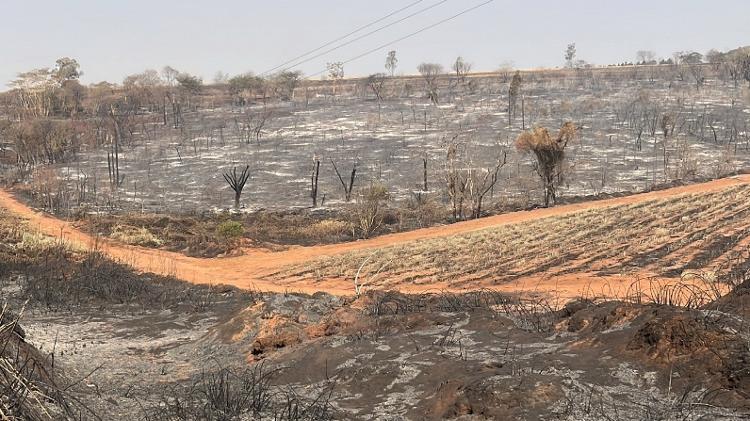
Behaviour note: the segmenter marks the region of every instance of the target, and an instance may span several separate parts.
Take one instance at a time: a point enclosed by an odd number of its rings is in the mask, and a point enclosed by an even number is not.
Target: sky
[[[200,76],[209,83],[218,71],[234,75],[250,71],[261,73],[402,8],[416,0],[64,0],[4,0],[2,7],[4,17],[0,32],[0,90],[21,71],[54,65],[55,59],[65,56],[77,59],[81,65],[83,83],[121,82],[126,75],[168,66]],[[498,0],[409,39],[394,43],[398,39],[486,0],[448,0],[423,13],[295,68],[310,76],[325,70],[327,62],[344,61],[387,43],[372,54],[345,65],[346,76],[362,76],[383,71],[388,50],[396,50],[399,63],[396,73],[413,74],[420,62],[437,62],[448,68],[460,55],[477,70],[490,71],[510,62],[518,68],[562,66],[565,46],[575,41],[579,58],[598,65],[634,60],[636,50],[653,50],[661,57],[670,57],[673,51],[692,50],[704,53],[711,48],[726,50],[750,44],[750,0],[564,0]],[[360,33],[362,34],[443,0],[423,0],[411,8]]]

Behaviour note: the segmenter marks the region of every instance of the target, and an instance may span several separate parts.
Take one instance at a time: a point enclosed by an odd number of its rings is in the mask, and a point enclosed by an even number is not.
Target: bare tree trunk
[[[655,136],[653,137],[654,141],[654,146],[653,151],[654,153],[653,158],[654,162],[652,172],[653,170],[652,179],[652,187],[656,185],[656,177],[658,158],[657,140]]]
[[[110,187],[114,187],[114,173],[112,163],[112,154],[111,152],[107,152],[108,173],[110,185]]]
[[[512,97],[513,96],[509,95],[508,100],[508,126],[511,127],[512,125],[511,117],[512,101]]]
[[[669,182],[669,173],[668,171],[669,167],[669,163],[667,160],[667,136],[665,135],[663,140],[662,143],[662,158],[664,161],[664,181],[665,183]]]
[[[182,121],[181,114],[181,104],[178,102],[174,104],[174,128],[176,129],[180,127],[181,119]]]
[[[334,168],[334,170],[344,190],[345,194],[345,198],[346,202],[351,202],[351,196],[354,182],[355,182],[357,162],[356,161],[353,165],[350,177],[349,184],[347,185],[339,171],[333,159],[330,160]]]
[[[114,129],[114,137],[113,152],[112,163],[113,169],[112,173],[114,177],[114,186],[119,187],[122,181],[120,176],[119,169],[119,146],[121,139],[121,130],[120,125],[115,114],[114,107],[110,111],[110,116],[112,120]]]
[[[313,208],[315,208],[319,205],[317,203],[318,193],[318,184],[320,165],[320,160],[315,158],[315,161],[311,178],[311,196],[313,203]]]
[[[163,99],[162,115],[163,119],[163,125],[165,126],[168,124],[167,119],[167,113],[166,109],[167,101],[166,95]]]
[[[355,163],[352,168],[351,174],[350,177],[349,187],[346,199],[348,201],[352,200],[351,199],[351,195],[355,179],[356,171],[356,163]]]

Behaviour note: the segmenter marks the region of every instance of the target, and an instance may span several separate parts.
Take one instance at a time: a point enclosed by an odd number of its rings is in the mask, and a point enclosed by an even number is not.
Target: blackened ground
[[[396,419],[643,420],[744,419],[750,415],[750,326],[748,318],[748,282],[742,283],[728,295],[700,309],[626,302],[575,301],[556,311],[553,305],[482,290],[459,295],[438,293],[411,295],[374,291],[355,299],[324,294],[260,294],[219,286],[194,286],[174,279],[136,273],[93,252],[77,250],[25,230],[10,215],[0,217],[0,295],[16,313],[24,309],[19,325],[10,314],[4,318],[5,336],[14,340],[3,361],[38,361],[37,369],[25,372],[43,390],[67,392],[43,403],[54,412],[36,419],[73,418],[62,409],[72,406],[83,419],[133,420],[253,419]],[[14,403],[14,395],[6,389],[0,399]]]

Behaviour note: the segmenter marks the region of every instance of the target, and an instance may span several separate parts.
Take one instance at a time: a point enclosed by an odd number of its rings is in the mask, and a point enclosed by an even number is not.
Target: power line
[[[312,50],[308,51],[277,66],[260,74],[262,75],[267,74],[307,56],[346,38],[372,26],[420,3],[425,0],[417,0],[395,11],[368,24],[358,28],[347,34],[326,43]]]
[[[342,64],[346,64],[378,51],[393,44],[397,43],[417,35],[428,30],[466,14],[481,7],[493,2],[495,0],[489,0],[462,11],[454,15],[420,29],[407,35],[387,43],[381,45],[366,52],[342,62]],[[311,75],[305,79],[310,79],[324,73],[329,69],[326,69]]]
[[[436,7],[450,0],[441,0],[439,2],[422,9],[393,22],[380,27],[339,45],[329,49],[291,65],[286,68],[287,69],[296,67],[334,51],[351,44],[376,33],[402,22]]]

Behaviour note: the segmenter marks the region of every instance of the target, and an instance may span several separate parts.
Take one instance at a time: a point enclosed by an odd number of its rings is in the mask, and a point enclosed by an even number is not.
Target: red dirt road
[[[341,244],[306,247],[294,247],[281,252],[253,249],[247,249],[243,256],[209,259],[188,257],[178,253],[126,245],[110,240],[94,237],[75,228],[69,223],[33,209],[18,200],[8,191],[0,189],[0,206],[27,220],[30,227],[50,236],[61,237],[73,244],[88,248],[96,247],[114,259],[130,265],[137,270],[164,275],[172,275],[188,282],[210,284],[224,284],[273,292],[298,292],[311,293],[322,291],[339,295],[354,294],[351,280],[334,279],[308,283],[271,282],[263,278],[287,265],[355,250],[365,250],[423,239],[449,236],[495,226],[518,223],[546,217],[574,213],[579,211],[640,202],[684,194],[715,191],[736,185],[750,183],[750,175],[741,175],[708,182],[622,197],[505,214],[459,223],[378,237],[373,239]],[[625,293],[633,278],[595,277],[582,273],[547,279],[529,278],[501,285],[486,285],[492,289],[509,292],[529,292],[553,294],[562,299],[575,298],[586,291],[600,295],[614,296]],[[438,289],[458,291],[447,282],[439,285],[405,285],[398,288],[404,292],[419,292]]]

